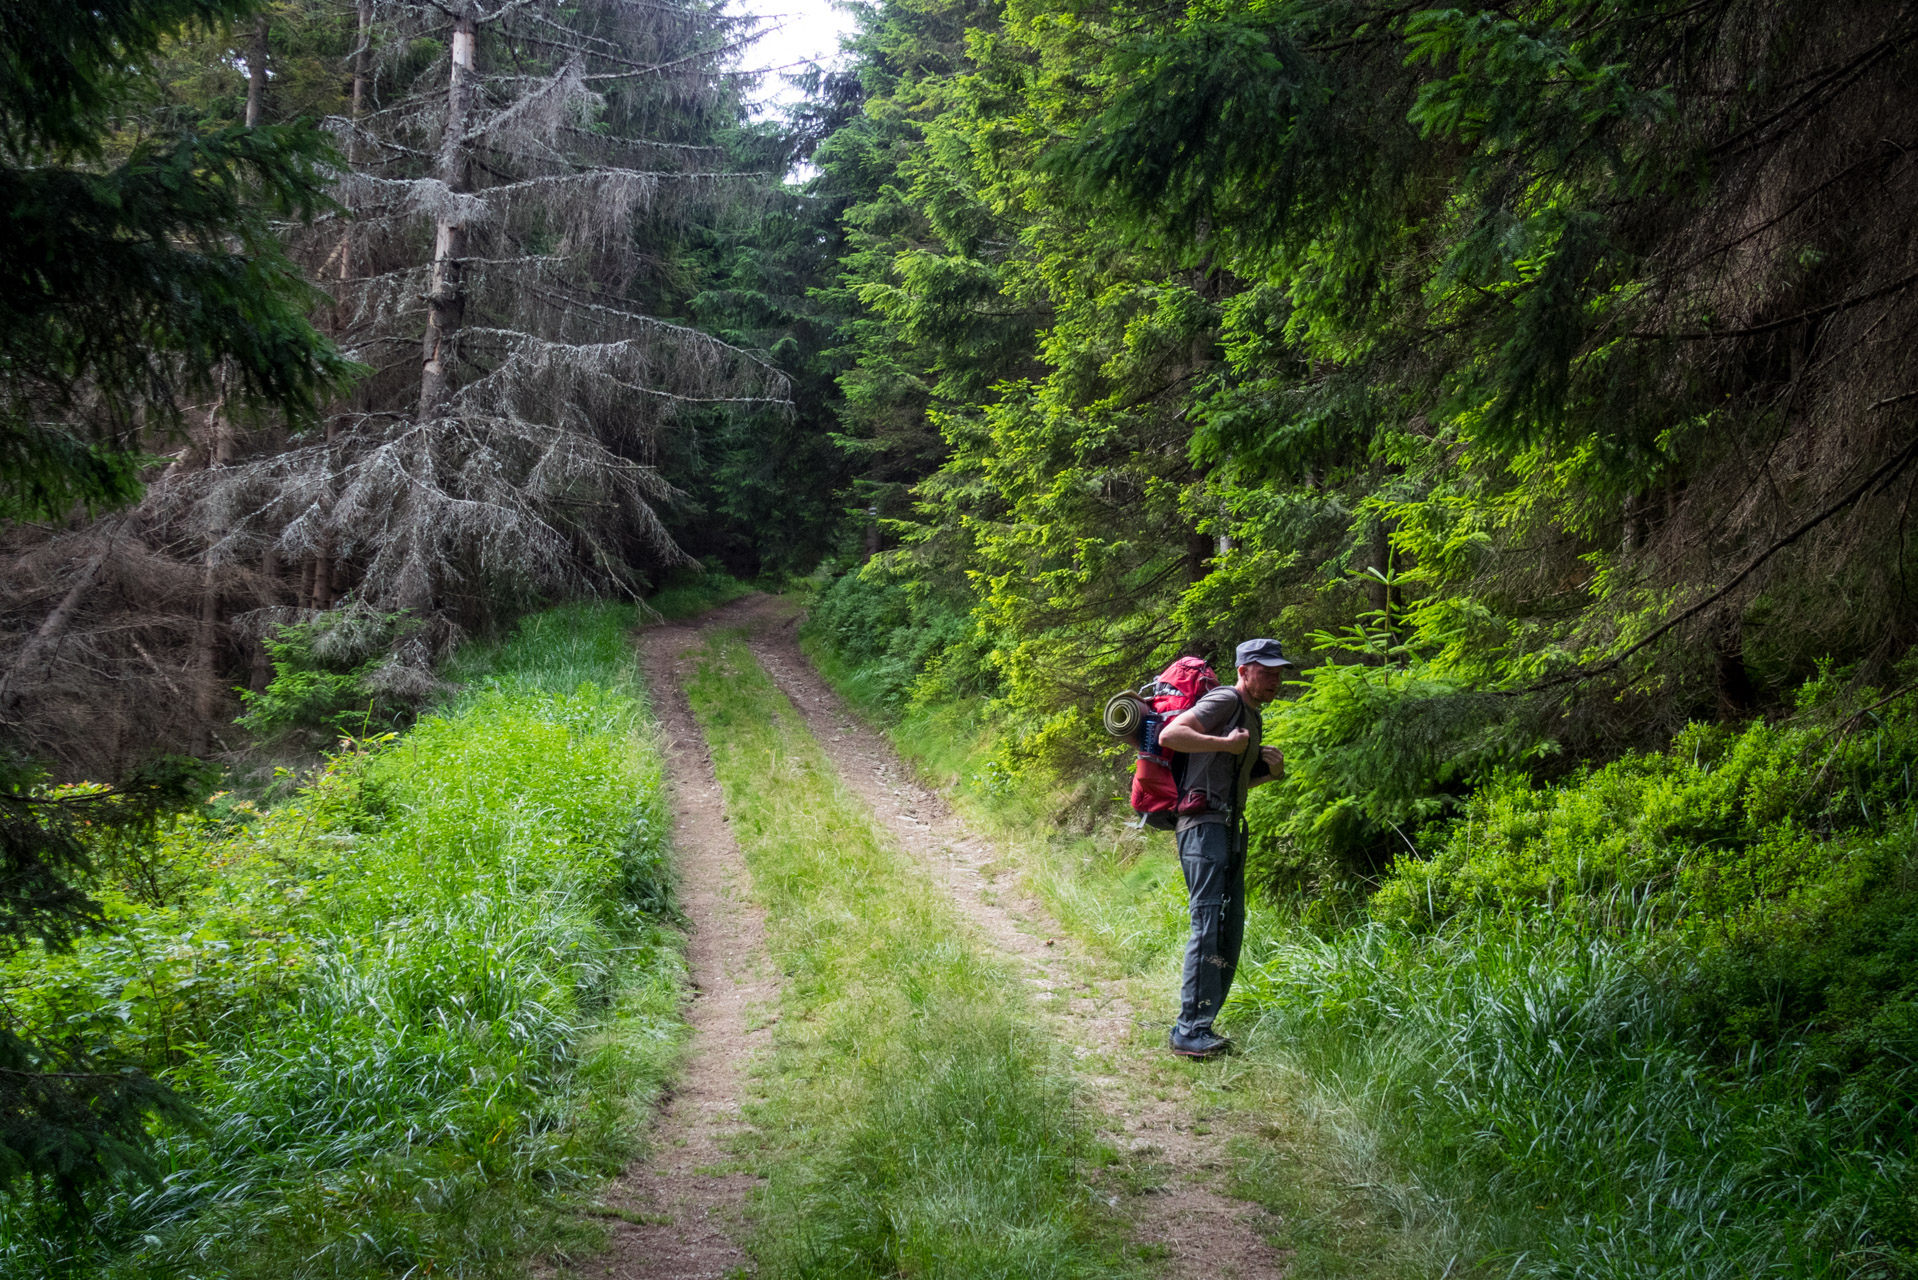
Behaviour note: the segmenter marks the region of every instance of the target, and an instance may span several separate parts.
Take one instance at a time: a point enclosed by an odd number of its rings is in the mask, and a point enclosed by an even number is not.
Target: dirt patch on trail
[[[749,897],[750,876],[727,824],[712,760],[683,693],[692,648],[703,642],[703,626],[724,625],[729,608],[702,617],[700,626],[668,623],[640,633],[641,658],[665,737],[664,767],[673,821],[672,846],[680,881],[679,905],[690,922],[688,962],[694,997],[687,1014],[693,1031],[683,1068],[656,1116],[649,1158],[628,1168],[603,1196],[614,1229],[605,1253],[577,1267],[577,1275],[632,1280],[716,1280],[751,1269],[742,1245],[744,1202],[759,1180],[735,1167],[726,1143],[746,1126],[740,1108],[749,1062],[770,1043],[769,1019],[755,1020],[755,1008],[769,1007],[779,994],[775,973],[765,957],[763,915]]]
[[[1172,1009],[1147,1017],[1133,1007],[1123,979],[1106,972],[1061,930],[1041,903],[1021,890],[995,845],[957,816],[939,796],[919,783],[879,732],[863,724],[808,662],[796,643],[797,610],[786,602],[759,595],[731,607],[726,625],[749,626],[752,652],[802,715],[848,786],[867,803],[901,845],[923,862],[968,920],[993,944],[1022,963],[1034,993],[1078,1058],[1080,1077],[1090,1088],[1109,1142],[1155,1167],[1163,1181],[1127,1205],[1138,1243],[1164,1250],[1165,1274],[1178,1280],[1261,1280],[1284,1275],[1285,1259],[1267,1240],[1281,1223],[1260,1207],[1228,1196],[1216,1188],[1227,1166],[1225,1116],[1203,1116],[1187,1075],[1193,1068],[1171,1058],[1165,1045]]]

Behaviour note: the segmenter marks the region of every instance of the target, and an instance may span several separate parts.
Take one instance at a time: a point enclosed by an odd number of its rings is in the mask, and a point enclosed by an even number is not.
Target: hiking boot
[[[1189,1034],[1182,1033],[1176,1025],[1170,1033],[1170,1047],[1173,1054],[1193,1058],[1208,1058],[1224,1051],[1230,1047],[1230,1041],[1216,1034],[1208,1027]]]

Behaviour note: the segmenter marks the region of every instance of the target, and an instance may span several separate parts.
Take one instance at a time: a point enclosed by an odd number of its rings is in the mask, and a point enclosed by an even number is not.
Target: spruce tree
[[[714,132],[741,111],[732,63],[747,29],[703,6],[628,2],[439,5],[374,1],[353,5],[346,110],[328,121],[348,162],[334,191],[343,210],[290,233],[293,253],[332,295],[329,322],[342,347],[375,370],[348,402],[334,406],[321,434],[182,480],[178,498],[226,559],[305,564],[297,607],[328,610],[349,593],[356,608],[408,611],[433,625],[388,678],[419,682],[426,656],[461,630],[549,592],[635,589],[661,568],[684,560],[658,513],[675,495],[657,468],[662,439],[688,411],[778,402],[784,379],[767,361],[683,322],[685,225],[696,213],[749,198],[758,176],[728,169]]]
[[[283,252],[274,222],[309,219],[324,204],[326,142],[316,131],[296,126],[123,134],[118,128],[155,51],[183,29],[216,27],[251,12],[249,0],[107,0],[87,5],[14,3],[0,11],[0,190],[9,212],[9,234],[0,245],[0,517],[62,520],[75,511],[123,506],[140,496],[138,450],[180,428],[195,397],[222,393],[236,408],[302,419],[342,383],[351,366],[308,322],[315,296]],[[74,796],[51,793],[24,750],[19,686],[34,677],[110,557],[105,549],[87,561],[0,674],[0,948],[60,947],[101,919],[85,883],[95,851],[113,832],[142,832],[166,809],[193,797],[204,779],[194,766],[157,761],[137,770],[117,787]],[[139,1072],[119,1069],[78,1037],[30,1032],[0,1009],[0,1180],[13,1192],[23,1179],[55,1204],[73,1206],[89,1183],[144,1161],[147,1116],[184,1110],[168,1091]]]

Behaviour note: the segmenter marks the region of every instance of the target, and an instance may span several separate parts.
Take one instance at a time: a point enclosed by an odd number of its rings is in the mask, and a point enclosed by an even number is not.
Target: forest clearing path
[[[915,777],[881,732],[861,722],[806,658],[796,640],[799,611],[787,601],[756,595],[709,616],[712,625],[747,626],[751,651],[803,717],[849,789],[865,802],[903,849],[919,859],[961,913],[995,947],[1021,964],[1038,1001],[1071,1051],[1107,1142],[1152,1171],[1152,1188],[1125,1206],[1137,1243],[1163,1255],[1164,1274],[1176,1280],[1250,1280],[1283,1275],[1286,1261],[1267,1241],[1280,1222],[1261,1207],[1232,1197],[1219,1188],[1229,1167],[1232,1114],[1206,1108],[1196,1095],[1194,1073],[1219,1068],[1173,1058],[1164,1046],[1171,1011],[1141,1012],[1126,980],[1081,948],[1017,882],[1016,869],[993,844]]]
[[[656,1116],[649,1157],[627,1169],[603,1197],[614,1223],[606,1251],[579,1272],[631,1280],[716,1280],[749,1269],[749,1258],[738,1241],[744,1236],[743,1206],[758,1178],[735,1168],[729,1140],[745,1126],[740,1107],[751,1059],[770,1045],[768,1020],[755,1017],[755,1008],[770,1006],[779,993],[777,977],[765,954],[763,915],[751,898],[748,871],[725,815],[708,748],[683,695],[688,650],[704,642],[713,614],[699,623],[668,623],[642,631],[639,643],[650,696],[664,735],[664,771],[673,820],[672,851],[680,882],[680,907],[690,923],[687,960],[694,998],[687,1013],[693,1033],[672,1092]]]

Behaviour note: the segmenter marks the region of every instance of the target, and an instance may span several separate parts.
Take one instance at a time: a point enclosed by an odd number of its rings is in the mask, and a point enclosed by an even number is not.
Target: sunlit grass
[[[1912,1274],[1918,1255],[1918,1207],[1908,1199],[1918,1138],[1909,1121],[1910,1063],[1846,1079],[1826,1048],[1794,1037],[1736,1060],[1700,1037],[1686,1002],[1696,960],[1676,939],[1560,918],[1475,917],[1434,932],[1356,919],[1346,927],[1302,919],[1295,903],[1254,901],[1246,962],[1222,1023],[1244,1052],[1194,1081],[1213,1104],[1238,1107],[1250,1135],[1235,1148],[1234,1190],[1276,1210],[1294,1277],[1480,1274],[1520,1277],[1888,1277]],[[881,682],[813,642],[808,649],[836,687],[886,730],[910,761],[995,836],[1064,927],[1116,963],[1170,1010],[1185,929],[1184,897],[1168,836],[1061,829],[1066,795],[994,769],[1003,747],[973,708],[951,704],[886,706]]]
[[[134,1276],[514,1276],[528,1254],[569,1255],[591,1249],[602,1233],[570,1206],[632,1154],[638,1118],[670,1069],[680,1042],[680,950],[658,921],[669,906],[658,754],[639,699],[629,640],[633,609],[579,606],[529,618],[508,644],[464,652],[448,673],[464,687],[453,703],[394,742],[344,756],[285,803],[265,812],[217,807],[174,828],[154,855],[173,890],[159,897],[109,885],[114,927],[72,953],[11,965],[4,975],[15,1007],[110,1034],[199,1105],[205,1127],[163,1135],[167,1176],[157,1185],[123,1184],[82,1237],[22,1204],[0,1215],[0,1257],[10,1274]]]
[[[1105,1160],[1074,1100],[1069,1068],[1054,1060],[1015,972],[982,952],[936,885],[877,829],[870,812],[845,790],[794,710],[737,641],[709,647],[688,693],[708,739],[731,821],[768,914],[771,953],[785,977],[776,1060],[763,1075],[764,1097],[753,1114],[769,1181],[755,1208],[754,1252],[768,1277],[1087,1277],[1131,1274],[1138,1269],[1086,1184]]]

